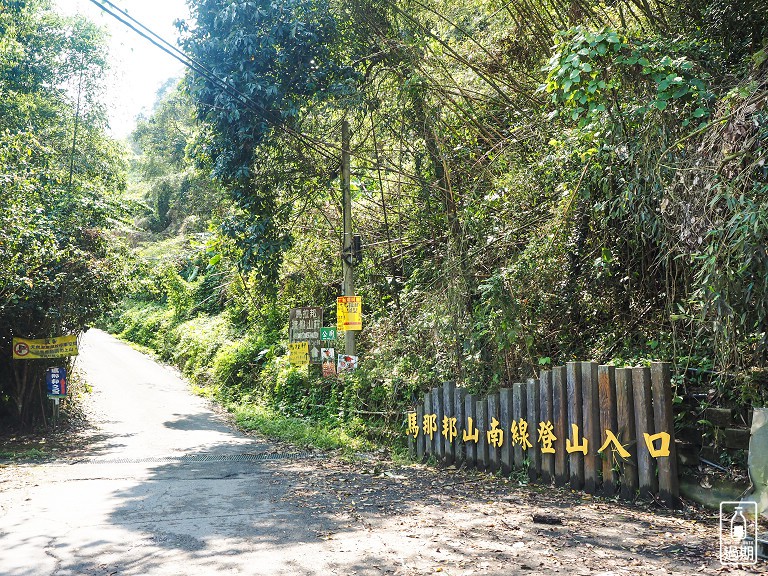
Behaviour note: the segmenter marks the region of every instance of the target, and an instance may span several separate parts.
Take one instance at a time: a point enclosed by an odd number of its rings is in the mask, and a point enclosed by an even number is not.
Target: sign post
[[[47,397],[53,401],[53,425],[55,431],[59,417],[59,403],[61,398],[65,398],[67,394],[66,369],[62,367],[51,367],[46,370],[46,377]]]
[[[321,332],[323,316],[323,309],[320,307],[303,307],[291,309],[289,315],[289,343],[306,342],[308,346],[309,363],[314,364],[321,364],[321,352],[322,344]]]
[[[349,122],[345,118],[342,122],[342,149],[341,178],[343,213],[343,231],[342,264],[343,279],[342,284],[342,292],[345,297],[354,297],[354,270],[351,258],[353,250],[351,185],[351,149],[350,142],[351,138]],[[356,349],[355,332],[340,325],[339,330],[346,330],[344,335],[345,343],[345,354],[356,356]]]

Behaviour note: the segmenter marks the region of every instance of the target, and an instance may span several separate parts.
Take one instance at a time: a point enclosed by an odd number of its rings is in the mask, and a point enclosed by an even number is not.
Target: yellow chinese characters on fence
[[[453,417],[444,416],[442,422],[442,434],[448,442],[453,442],[457,435],[457,418]]]
[[[503,445],[504,437],[504,430],[499,428],[498,429],[499,422],[494,416],[491,420],[491,429],[487,431],[487,440],[489,445],[496,447],[500,447]]]
[[[288,344],[289,350],[289,361],[291,365],[298,366],[305,366],[309,364],[309,359],[308,342],[304,341],[305,342],[294,342]]]
[[[343,296],[337,298],[337,330],[342,331],[346,330],[355,331],[362,330],[362,296]]]
[[[538,431],[538,439],[541,446],[541,452],[545,454],[552,454],[556,453],[553,443],[558,438],[553,434],[554,426],[551,421],[542,422],[539,423]]]
[[[463,434],[462,437],[464,442],[470,441],[474,441],[476,444],[479,440],[479,431],[474,425],[472,417],[467,417],[467,428],[463,430]]]
[[[644,439],[651,456],[655,458],[662,457],[666,457],[670,456],[670,444],[671,438],[669,433],[664,432],[660,432],[653,435],[644,432]],[[657,440],[661,440],[659,448],[654,447],[654,442]]]
[[[409,412],[407,415],[408,420],[407,435],[410,436],[412,435],[414,438],[418,437],[419,428],[417,418],[417,413],[413,412]]]
[[[608,446],[612,444],[615,451],[624,458],[628,458],[632,455],[627,451],[613,432],[607,429],[605,431],[606,439],[602,446],[598,449],[598,453],[602,453]]]
[[[436,414],[425,414],[423,418],[423,431],[425,435],[429,436],[430,440],[432,440],[437,429],[437,424],[436,420],[437,416]]]
[[[566,439],[566,452],[570,453],[577,452],[581,452],[585,455],[587,455],[588,449],[588,439],[581,437],[582,442],[583,443],[579,444],[579,428],[577,424],[571,424],[572,433],[573,441],[569,438]]]
[[[479,430],[471,416],[466,417],[466,426],[459,436],[457,425],[457,418],[445,415],[438,424],[437,414],[424,414],[421,426],[422,433],[432,441],[440,423],[440,433],[449,443],[458,437],[464,442],[479,442],[482,433],[489,445],[498,448],[503,446],[505,438],[505,431],[495,417],[491,417],[490,428],[484,431]],[[645,445],[653,458],[670,457],[671,434],[665,432],[660,432],[652,435],[644,432]],[[544,454],[556,454],[554,442],[558,440],[554,433],[554,424],[550,421],[540,421],[538,425],[536,437],[540,452]],[[520,445],[524,451],[533,447],[528,429],[528,422],[522,418],[511,423],[509,440],[513,446]],[[565,449],[567,453],[579,452],[587,456],[589,445],[588,440],[580,435],[579,426],[571,423],[571,436],[565,439]],[[630,458],[631,454],[621,442],[617,435],[609,429],[604,429],[605,438],[603,443],[597,451],[599,455],[609,448],[623,458]],[[407,415],[407,435],[417,438],[420,430],[417,414],[410,411]]]
[[[513,420],[510,428],[512,441],[513,445],[520,445],[524,451],[528,449],[533,447],[529,439],[531,434],[528,431],[528,425],[527,421],[521,418],[518,422]]]

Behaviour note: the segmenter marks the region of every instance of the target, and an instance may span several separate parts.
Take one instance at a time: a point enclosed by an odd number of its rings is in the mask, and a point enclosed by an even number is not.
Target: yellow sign
[[[65,336],[47,339],[31,339],[13,338],[13,359],[17,360],[38,359],[48,359],[59,358],[78,355],[77,336],[73,335]]]
[[[362,330],[362,296],[344,296],[337,298],[337,330],[341,331],[344,330],[357,331]]]
[[[309,364],[309,353],[308,342],[305,341],[301,342],[293,342],[288,344],[289,350],[289,363],[295,366],[305,366]]]

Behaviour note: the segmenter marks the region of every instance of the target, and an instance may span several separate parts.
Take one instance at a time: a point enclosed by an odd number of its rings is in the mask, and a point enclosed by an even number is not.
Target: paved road
[[[78,366],[94,389],[87,407],[96,429],[87,452],[58,464],[18,467],[13,478],[6,477],[0,500],[0,575],[159,574],[247,574],[312,573],[314,566],[303,567],[305,526],[293,527],[290,519],[302,520],[281,498],[290,483],[273,479],[286,477],[288,463],[253,460],[238,461],[241,455],[268,455],[275,450],[265,442],[237,433],[200,398],[191,395],[187,384],[171,371],[102,332],[93,329],[85,335]],[[197,461],[202,453],[208,461]]]
[[[696,513],[661,513],[594,499],[547,487],[518,487],[516,483],[488,476],[416,466],[393,469],[382,475],[374,462],[349,465],[332,458],[260,460],[248,455],[269,455],[277,449],[268,443],[236,432],[171,371],[100,331],[87,332],[78,363],[94,390],[86,404],[94,428],[86,449],[52,464],[0,467],[0,576],[167,575],[402,575],[442,573],[447,575],[548,574],[718,574],[716,527]],[[563,519],[562,527],[533,524],[533,511],[555,513]]]

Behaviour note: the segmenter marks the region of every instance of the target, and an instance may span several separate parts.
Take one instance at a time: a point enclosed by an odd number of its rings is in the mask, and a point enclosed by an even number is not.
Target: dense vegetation
[[[118,213],[115,203],[125,186],[125,169],[122,149],[104,135],[105,117],[97,101],[99,79],[105,69],[103,33],[84,19],[63,19],[50,10],[49,3],[41,0],[17,1],[1,0],[0,5],[0,237],[0,391],[0,424],[26,428],[47,418],[43,372],[51,361],[11,361],[11,337],[43,338],[80,333],[116,301],[115,286],[121,275],[120,258],[105,229],[112,226]]]
[[[511,2],[290,0],[285,2],[201,0],[190,2],[193,21],[181,24],[183,49],[199,64],[178,86],[169,86],[152,115],[142,120],[133,135],[130,192],[145,201],[130,239],[137,248],[128,284],[130,295],[107,321],[108,327],[176,362],[208,392],[241,407],[265,406],[289,415],[314,417],[332,424],[387,434],[402,422],[402,411],[419,391],[448,378],[481,393],[535,373],[541,367],[586,358],[619,364],[657,358],[674,362],[681,399],[705,387],[697,401],[745,406],[766,401],[768,270],[766,205],[768,126],[768,11],[762,0],[618,1],[608,3],[515,1]],[[364,304],[364,330],[359,334],[360,370],[342,379],[322,379],[316,371],[289,368],[285,349],[288,309],[318,304],[332,320],[341,282],[340,123],[352,124],[353,228],[364,237],[364,259],[355,272]]]
[[[674,362],[681,399],[705,385],[707,402],[744,406],[765,401],[768,302],[766,117],[768,12],[761,2],[704,1],[660,3],[621,0],[603,6],[579,2],[434,2],[298,0],[280,3],[207,0],[190,3],[194,22],[181,25],[184,50],[203,66],[168,93],[134,135],[137,179],[150,187],[144,253],[136,293],[112,319],[112,328],[177,362],[212,393],[242,406],[262,404],[292,415],[311,416],[345,425],[401,424],[402,411],[419,391],[447,378],[480,392],[535,374],[539,367],[584,358],[621,364],[656,358]],[[358,292],[364,300],[365,326],[359,338],[361,369],[339,381],[288,367],[285,348],[288,309],[319,304],[331,319],[341,283],[340,120],[352,123],[353,228],[364,237],[364,260],[356,269]]]

